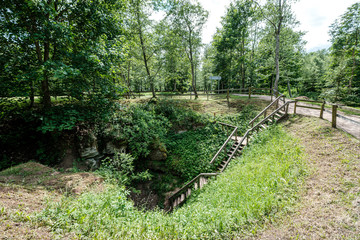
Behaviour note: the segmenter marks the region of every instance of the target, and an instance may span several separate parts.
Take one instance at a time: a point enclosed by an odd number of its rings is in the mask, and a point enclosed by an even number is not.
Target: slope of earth
[[[5,170],[0,172],[0,239],[53,239],[53,235],[48,227],[40,226],[35,223],[31,217],[32,214],[42,211],[45,207],[47,202],[58,201],[65,194],[72,194],[76,195],[80,194],[94,185],[100,192],[102,179],[90,173],[62,173],[38,163],[33,162],[29,162]]]
[[[280,218],[280,220],[266,226],[265,230],[251,239],[360,239],[360,141],[339,130],[332,128],[328,122],[315,118],[301,117],[297,116],[284,123],[290,133],[294,136],[298,138],[303,146],[308,157],[308,163],[311,173],[307,179],[299,202],[296,208],[289,214]]]

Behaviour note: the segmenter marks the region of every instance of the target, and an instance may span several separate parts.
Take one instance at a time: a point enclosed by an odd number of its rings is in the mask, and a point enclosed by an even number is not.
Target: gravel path
[[[359,116],[351,115],[347,115],[339,110],[338,108],[337,127],[337,128],[341,129],[346,132],[350,134],[360,140],[360,118]],[[308,116],[319,117],[320,115],[320,110],[309,109],[305,108],[297,107],[296,112],[298,114]],[[326,109],[323,115],[324,119],[330,122],[332,121],[332,116],[331,109]],[[258,95],[252,95],[252,97],[254,97],[266,100],[271,101],[271,97],[270,96]],[[290,104],[289,110],[289,114],[294,113],[294,104]],[[301,105],[316,107],[318,107],[316,105],[306,104],[308,103],[301,102]],[[239,94],[235,94],[234,95],[243,96],[247,96],[249,95]],[[288,102],[291,99],[287,99]]]

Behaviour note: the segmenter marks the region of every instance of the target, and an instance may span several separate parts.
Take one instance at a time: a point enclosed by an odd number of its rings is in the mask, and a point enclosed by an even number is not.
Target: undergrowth
[[[249,148],[245,150],[243,156],[233,161],[228,169],[216,179],[212,180],[205,188],[198,192],[182,207],[169,214],[159,210],[149,211],[138,211],[127,198],[128,193],[125,188],[118,185],[108,185],[103,193],[89,192],[83,194],[77,198],[67,197],[58,203],[49,203],[48,207],[38,216],[36,221],[49,225],[55,233],[61,236],[70,231],[82,239],[214,239],[233,238],[245,234],[251,234],[261,227],[266,219],[273,219],[280,212],[286,211],[297,199],[297,192],[303,178],[306,173],[303,153],[296,140],[287,135],[280,127],[274,127],[254,140]]]

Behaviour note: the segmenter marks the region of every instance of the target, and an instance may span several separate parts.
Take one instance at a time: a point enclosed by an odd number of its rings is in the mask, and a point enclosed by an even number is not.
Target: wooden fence
[[[294,114],[296,114],[297,107],[298,108],[305,108],[309,109],[320,110],[320,118],[323,119],[323,114],[325,110],[325,101],[304,100],[297,99],[296,98],[294,105]],[[332,116],[332,120],[331,120],[333,129],[334,128],[336,128],[337,124],[337,116],[339,116],[337,113],[338,106],[336,105],[332,105],[332,110],[331,112]],[[301,105],[297,103],[299,102],[318,103],[322,105],[319,107],[305,105]]]

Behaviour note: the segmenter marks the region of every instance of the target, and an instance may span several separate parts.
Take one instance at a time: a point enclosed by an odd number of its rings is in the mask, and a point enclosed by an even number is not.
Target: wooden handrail
[[[282,109],[291,103],[293,103],[296,101],[289,101],[287,102],[281,106],[279,107],[269,115],[266,117],[261,121],[253,127],[252,126],[251,131],[255,130],[256,128],[265,122],[269,119],[274,115],[280,111]]]
[[[235,128],[237,127],[229,124],[228,124],[220,122],[214,122],[217,123],[221,125],[229,127]]]
[[[302,102],[308,102],[319,103],[323,103],[323,101],[308,100],[302,99],[295,99],[295,101]]]
[[[173,205],[173,201],[176,201],[175,198],[182,194],[190,188],[197,180],[201,181],[200,177],[207,177],[216,176],[222,173],[226,168],[233,157],[245,140],[245,139],[249,138],[249,135],[254,131],[262,124],[268,120],[281,110],[281,109],[286,108],[286,113],[288,108],[287,108],[290,103],[294,103],[296,101],[288,101],[274,111],[253,127],[246,132],[242,138],[239,143],[236,144],[236,148],[231,154],[228,159],[229,159],[222,168],[220,173],[201,173],[194,178],[185,185],[180,189],[174,193],[170,198],[169,196],[169,200],[171,204],[171,210]],[[237,132],[238,128],[234,126],[225,123],[217,122],[220,124],[226,126],[235,128],[228,138],[224,143],[220,149],[215,155],[211,161],[210,164],[212,164],[224,149],[229,141],[230,141],[231,137]],[[283,97],[283,95],[277,98],[272,104],[273,106],[274,102],[278,101],[280,97]],[[269,104],[268,108],[271,106]]]
[[[173,194],[169,199],[171,201],[182,192],[185,190],[198,179],[201,177],[208,176],[215,176],[219,174],[220,173],[201,173],[190,181],[180,189]],[[211,164],[212,164],[222,151],[223,151],[227,144],[236,133],[237,133],[238,127],[228,124],[220,122],[215,122],[213,123],[217,123],[221,125],[234,128],[234,129],[222,146],[218,152],[215,155],[210,163]]]
[[[170,202],[172,200],[185,190],[187,190],[189,186],[195,182],[201,177],[207,177],[216,176],[220,174],[218,173],[201,173],[198,175],[190,181],[180,189],[177,191],[170,197],[169,198]]]
[[[238,129],[236,126],[235,128],[231,134],[230,134],[228,138],[224,143],[222,146],[214,156],[210,162],[210,164],[214,164],[213,163],[219,155],[224,149],[228,143],[237,131]]]
[[[284,96],[282,95],[279,96],[264,109],[253,119],[249,122],[249,125],[251,125],[266,111],[272,106],[282,97]]]
[[[248,136],[252,132],[259,126],[269,119],[271,117],[277,113],[283,108],[292,103],[296,101],[289,101],[287,102],[286,102],[280,107],[275,110],[275,111],[265,118],[255,126],[248,130],[244,135],[239,143],[236,148],[230,156],[229,158],[231,159],[235,154],[238,149],[242,144],[244,141]],[[226,168],[229,162],[227,162],[224,167],[223,170]]]

